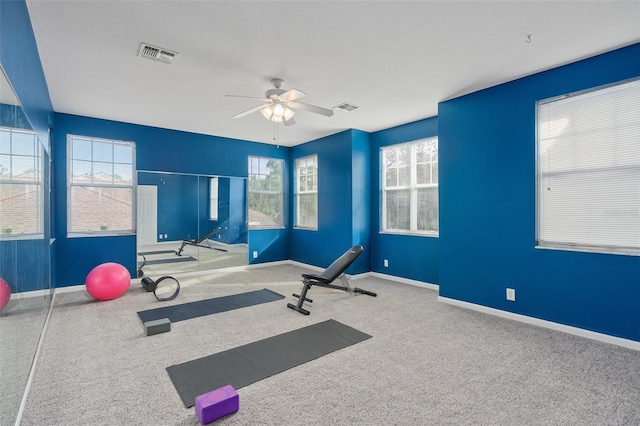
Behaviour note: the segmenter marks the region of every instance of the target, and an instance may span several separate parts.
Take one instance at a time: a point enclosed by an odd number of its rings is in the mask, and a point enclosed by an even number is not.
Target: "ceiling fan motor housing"
[[[265,92],[265,98],[271,99],[279,96],[288,91],[285,91],[287,90],[276,88],[272,89],[270,89]]]

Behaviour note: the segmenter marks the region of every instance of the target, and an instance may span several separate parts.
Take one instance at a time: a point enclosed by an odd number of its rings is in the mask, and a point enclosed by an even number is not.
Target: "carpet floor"
[[[378,293],[376,298],[315,287],[309,292],[311,316],[305,316],[285,307],[300,290],[300,274],[309,270],[293,265],[280,265],[236,271],[214,271],[210,275],[180,278],[182,289],[178,298],[170,303],[176,304],[267,288],[287,296],[284,300],[175,323],[170,332],[146,337],[136,311],[159,307],[160,302],[138,285],[132,285],[124,297],[108,302],[95,302],[84,292],[57,294],[21,425],[199,425],[193,409],[185,408],[168,376],[165,367],[203,357],[333,318],[373,337],[240,389],[240,410],[216,423],[220,425],[552,425],[640,425],[640,352],[440,303],[436,291],[370,276],[353,282],[359,287]]]

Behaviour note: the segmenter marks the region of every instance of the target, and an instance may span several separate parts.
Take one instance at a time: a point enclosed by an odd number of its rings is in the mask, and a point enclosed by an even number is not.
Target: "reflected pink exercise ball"
[[[87,276],[85,282],[86,289],[89,294],[96,299],[103,301],[116,299],[126,293],[131,282],[131,278],[130,274],[126,268],[118,263],[108,262],[99,265],[92,269]]]
[[[10,299],[11,295],[11,289],[8,283],[4,279],[0,278],[0,311],[3,310],[8,303]]]

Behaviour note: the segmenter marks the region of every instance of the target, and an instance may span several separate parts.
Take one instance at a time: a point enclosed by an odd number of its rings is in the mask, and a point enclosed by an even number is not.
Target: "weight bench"
[[[202,236],[197,239],[192,240],[184,239],[182,240],[182,244],[180,248],[176,253],[180,257],[183,250],[186,245],[190,245],[208,248],[212,248],[208,245],[201,245],[201,243],[220,231],[221,229],[219,226],[208,233]],[[221,251],[225,251],[227,250],[221,249],[216,249]]]
[[[314,301],[306,297],[307,293],[313,285],[345,291],[351,293],[365,294],[370,296],[377,297],[376,293],[370,292],[356,287],[351,289],[348,280],[345,275],[345,271],[357,258],[363,252],[363,247],[358,245],[351,248],[336,260],[324,271],[320,275],[312,274],[302,274],[302,280],[303,284],[301,294],[293,294],[298,300],[297,304],[288,303],[287,307],[306,315],[311,313],[307,310],[303,309],[302,306],[305,301],[311,303]],[[336,278],[340,278],[342,285],[337,285],[331,284]]]

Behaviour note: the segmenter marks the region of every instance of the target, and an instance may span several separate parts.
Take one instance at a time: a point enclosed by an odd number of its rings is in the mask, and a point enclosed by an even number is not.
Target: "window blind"
[[[640,254],[640,79],[538,103],[537,111],[538,189],[538,244],[544,246],[567,247],[595,251]]]

